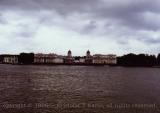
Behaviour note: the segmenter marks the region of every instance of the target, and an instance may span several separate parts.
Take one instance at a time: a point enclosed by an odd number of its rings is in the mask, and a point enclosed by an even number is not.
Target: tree
[[[19,63],[24,64],[32,64],[34,61],[34,53],[20,53],[19,58]]]
[[[155,55],[141,54],[137,55],[132,53],[125,55],[117,58],[117,64],[123,66],[152,66],[156,65],[156,59]]]
[[[160,65],[160,52],[157,57],[157,65]]]

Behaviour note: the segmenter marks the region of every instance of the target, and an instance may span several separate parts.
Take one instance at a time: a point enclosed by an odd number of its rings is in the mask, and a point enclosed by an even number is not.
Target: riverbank
[[[53,63],[55,64],[51,63],[46,63],[48,64],[44,63],[39,63],[25,64],[12,64],[0,63],[0,64],[9,65],[33,65],[37,66],[35,65],[39,66],[37,65],[41,66],[45,65],[43,66],[62,66],[60,65],[64,66],[62,65],[67,66],[103,66],[118,67],[126,67],[130,68],[134,67],[138,67],[153,68],[160,68],[160,66],[126,66],[114,64],[89,64],[75,63],[70,64],[64,63]]]

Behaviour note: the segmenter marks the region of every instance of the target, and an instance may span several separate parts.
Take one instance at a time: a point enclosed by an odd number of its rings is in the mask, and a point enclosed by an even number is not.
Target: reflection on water
[[[160,69],[156,68],[134,68],[112,67],[99,67],[89,66],[91,67],[83,66],[27,66],[5,65],[0,65],[0,113],[145,113],[150,112],[155,113],[159,113],[160,111],[158,108],[160,104]]]

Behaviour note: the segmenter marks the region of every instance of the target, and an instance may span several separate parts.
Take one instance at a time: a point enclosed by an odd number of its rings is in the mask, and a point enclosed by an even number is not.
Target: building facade
[[[85,58],[81,57],[79,60],[80,63],[85,63]]]
[[[80,64],[84,64],[85,62],[85,58],[83,57],[78,56],[80,57],[74,57],[74,63]]]
[[[4,55],[3,58],[3,63],[8,64],[18,64],[18,55]]]
[[[117,60],[116,55],[112,54],[104,55],[100,54],[96,54],[94,55],[93,56],[93,64],[117,64]]]
[[[63,59],[62,56],[61,56],[54,54],[46,54],[38,53],[40,54],[35,54],[34,57],[34,63],[37,64],[48,64],[59,63],[63,63]]]

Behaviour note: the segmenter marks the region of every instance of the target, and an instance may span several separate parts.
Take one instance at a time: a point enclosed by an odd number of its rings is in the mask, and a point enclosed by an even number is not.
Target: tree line
[[[118,57],[117,58],[117,65],[122,66],[160,66],[160,54],[158,54],[157,58],[155,55],[141,54],[136,55],[136,54],[131,53],[129,54]]]
[[[32,64],[34,61],[34,53],[20,53],[19,57],[18,58],[19,61],[17,61],[21,64]]]

